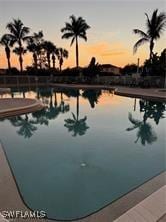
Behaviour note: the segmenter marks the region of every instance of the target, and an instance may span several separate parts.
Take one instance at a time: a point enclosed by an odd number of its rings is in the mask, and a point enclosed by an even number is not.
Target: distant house
[[[3,74],[1,75],[6,74],[6,69],[0,69],[0,75]]]
[[[102,64],[101,66],[100,64],[101,73],[104,73],[110,75],[108,74],[113,75],[121,75],[121,68],[113,65],[111,64]]]

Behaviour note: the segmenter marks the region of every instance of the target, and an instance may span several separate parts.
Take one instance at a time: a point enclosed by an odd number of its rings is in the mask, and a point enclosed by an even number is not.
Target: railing
[[[48,85],[50,81],[50,77],[44,76],[27,76],[29,75],[23,76],[7,76],[3,75],[1,76],[0,77],[0,86],[17,86],[22,85],[20,86],[36,85],[36,84],[39,85]]]
[[[117,85],[135,87],[139,86],[146,87],[164,87],[164,77],[155,76],[151,77],[142,77],[138,78],[129,76],[105,76],[89,77],[83,76],[85,77],[79,76],[80,77],[72,76],[56,76],[52,77],[46,76],[14,76],[0,75],[0,87],[13,86],[23,86],[48,85],[51,83],[73,83],[92,84],[96,84],[113,85]]]

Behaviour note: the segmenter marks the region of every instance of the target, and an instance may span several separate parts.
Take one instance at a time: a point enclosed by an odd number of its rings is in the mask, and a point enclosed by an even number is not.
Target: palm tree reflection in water
[[[70,108],[69,104],[65,104],[65,103],[61,98],[61,100],[58,105],[56,92],[53,92],[54,91],[52,90],[47,91],[49,90],[40,91],[40,89],[37,93],[39,98],[49,98],[49,102],[47,108],[43,109],[43,110],[32,113],[30,118],[30,114],[26,115],[18,116],[10,118],[9,119],[11,123],[14,127],[18,128],[18,132],[17,130],[18,135],[25,137],[23,138],[28,138],[32,137],[35,132],[36,132],[38,128],[37,125],[43,125],[48,126],[50,121],[57,118],[60,113],[64,113],[69,111],[71,109]],[[55,101],[53,103],[53,93],[54,93],[54,99]]]
[[[37,128],[34,124],[36,123],[32,120],[29,120],[29,119],[28,115],[25,115],[25,119],[23,116],[19,116],[11,118],[10,121],[12,125],[19,128],[19,131],[18,129],[17,133],[25,138],[30,138],[37,129]]]
[[[166,108],[165,103],[153,101],[149,101],[141,99],[139,101],[140,108],[140,112],[143,112],[143,119],[142,121],[134,119],[131,113],[129,113],[128,120],[134,125],[131,127],[126,129],[127,131],[131,131],[137,128],[138,129],[137,134],[137,138],[135,142],[136,144],[139,139],[140,139],[142,145],[151,144],[157,140],[157,136],[152,127],[149,122],[148,124],[146,120],[150,119],[154,120],[155,124],[158,125],[161,119],[165,118],[164,113],[166,110]]]
[[[77,98],[76,109],[76,116],[73,112],[72,114],[72,118],[69,118],[64,120],[65,122],[64,126],[69,129],[68,130],[69,132],[73,132],[72,136],[75,137],[78,135],[80,136],[85,135],[86,132],[89,127],[86,122],[87,118],[86,115],[84,118],[80,119],[79,118],[79,98],[80,94],[79,90],[75,90],[73,91],[72,92],[72,96],[76,97]]]
[[[153,130],[152,126],[148,123],[145,122],[147,121],[141,121],[133,118],[132,114],[130,112],[128,117],[129,119],[129,121],[134,125],[131,127],[126,129],[127,131],[131,131],[135,129],[138,129],[137,134],[137,140],[136,138],[135,143],[137,143],[139,139],[141,140],[141,144],[144,146],[145,146],[147,142],[147,144],[151,144],[157,140],[157,136],[155,132]]]
[[[90,104],[91,108],[95,108],[95,104],[99,103],[98,102],[98,100],[101,94],[102,94],[101,90],[94,90],[88,89],[90,90],[84,90],[83,94],[82,95],[86,100],[87,98]]]

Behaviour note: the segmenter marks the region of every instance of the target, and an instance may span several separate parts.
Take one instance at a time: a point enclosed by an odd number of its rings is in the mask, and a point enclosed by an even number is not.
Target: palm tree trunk
[[[23,49],[21,41],[19,41],[19,56],[20,70],[21,74],[23,70],[23,60],[22,55]]]
[[[62,66],[63,65],[59,64],[60,73],[62,70]]]
[[[37,57],[36,53],[33,53],[33,57],[34,63],[35,68],[37,69]]]
[[[40,69],[42,69],[42,59],[41,61],[42,57],[41,59],[41,52],[38,56],[39,64]]]
[[[150,42],[150,62],[152,62],[153,55],[153,51],[154,45],[153,38]]]
[[[8,69],[10,70],[11,69],[10,56],[10,48],[8,47],[5,48],[6,54],[6,56],[8,64]]]
[[[53,62],[53,69],[55,69],[55,60],[51,61]]]
[[[60,72],[62,71],[62,67],[63,61],[62,54],[59,60],[59,64]]]
[[[8,64],[8,68],[10,71],[11,68],[10,57],[7,58]]]
[[[79,57],[78,44],[78,38],[76,36],[76,66],[78,69],[79,65]]]
[[[48,67],[50,70],[50,55],[51,54],[47,53],[47,57]]]
[[[20,53],[19,57],[20,69],[21,74],[23,71],[23,62],[22,53]]]
[[[53,53],[52,58],[53,69],[55,69],[55,55]]]

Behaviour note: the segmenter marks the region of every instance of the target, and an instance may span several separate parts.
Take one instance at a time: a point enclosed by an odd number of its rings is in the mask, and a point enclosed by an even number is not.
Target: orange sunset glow
[[[32,33],[41,30],[43,31],[45,40],[51,41],[58,47],[63,47],[69,51],[69,58],[64,60],[63,68],[71,67],[75,67],[75,44],[70,47],[70,40],[65,40],[61,38],[62,34],[60,30],[68,19],[71,14],[79,15],[84,17],[91,28],[87,32],[87,43],[83,40],[79,40],[79,64],[83,67],[88,65],[92,57],[95,57],[97,62],[100,64],[112,64],[123,68],[127,64],[136,63],[139,57],[141,66],[149,56],[149,45],[147,44],[141,47],[135,55],[133,55],[133,46],[138,39],[138,36],[135,36],[132,31],[135,28],[140,28],[145,31],[145,12],[150,13],[156,8],[162,11],[164,3],[164,1],[152,2],[150,8],[148,2],[149,1],[142,2],[140,1],[131,3],[125,0],[121,2],[122,8],[119,8],[119,3],[105,1],[104,5],[101,1],[96,2],[95,9],[94,8],[93,1],[88,1],[88,10],[83,0],[79,3],[71,2],[66,2],[66,4],[61,4],[64,2],[56,1],[48,1],[48,3],[38,0],[40,3],[40,9],[39,11],[37,1],[32,4],[27,1],[13,3],[6,1],[1,1],[0,12],[2,16],[1,23],[1,35],[7,32],[6,28],[6,24],[12,20],[12,18],[20,18],[26,26],[30,27],[30,32]],[[160,54],[165,44],[166,39],[163,35],[155,44],[155,52]],[[0,68],[7,68],[7,64],[4,47],[0,46]],[[24,60],[23,67],[31,66],[33,61],[32,55],[28,51],[24,56]],[[19,63],[18,58],[13,52],[11,55],[11,61],[12,67],[15,67],[19,68]],[[9,13],[7,17],[3,9],[7,9]],[[118,10],[121,16],[118,19],[116,12]],[[46,17],[43,15],[45,10],[48,12]],[[56,60],[56,67],[59,67],[58,60]],[[101,10],[106,13],[100,16]]]

